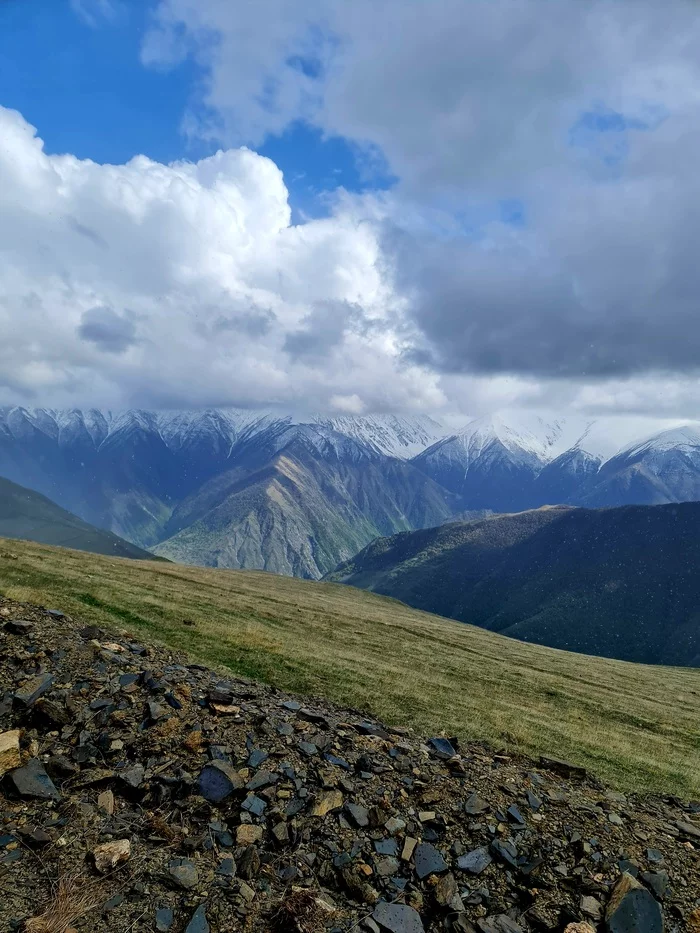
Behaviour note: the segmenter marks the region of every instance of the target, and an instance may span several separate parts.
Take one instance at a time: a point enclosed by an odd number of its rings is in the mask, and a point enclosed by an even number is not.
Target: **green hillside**
[[[154,560],[154,556],[110,532],[94,527],[59,506],[43,495],[0,477],[0,536],[21,539],[112,556]]]
[[[343,582],[397,598],[417,608],[475,624],[529,642],[637,662],[700,666],[700,502],[598,509],[555,507],[490,517],[482,521],[451,523],[439,527],[376,540],[327,577],[334,582]]]
[[[216,570],[153,562],[125,561],[22,542],[0,544],[0,590],[8,597],[60,608],[77,617],[190,651],[202,660],[300,692],[317,695],[378,714],[386,721],[484,741],[499,747],[568,758],[585,765],[623,788],[672,791],[688,796],[700,795],[700,671],[646,666],[584,656],[526,644],[473,627],[416,611],[394,601],[348,587],[247,571]]]

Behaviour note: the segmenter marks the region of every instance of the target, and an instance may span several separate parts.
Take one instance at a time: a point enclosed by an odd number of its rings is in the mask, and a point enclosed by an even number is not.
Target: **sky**
[[[0,0],[0,405],[189,408],[217,406],[274,406],[343,413],[480,414],[513,407],[686,420],[700,417],[700,266],[696,257],[700,220],[700,18],[691,0],[303,0]]]

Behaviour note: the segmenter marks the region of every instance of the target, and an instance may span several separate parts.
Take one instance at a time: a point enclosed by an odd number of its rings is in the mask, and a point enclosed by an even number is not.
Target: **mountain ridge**
[[[325,578],[400,599],[411,606],[482,626],[494,632],[552,647],[639,662],[700,667],[700,586],[695,569],[700,561],[700,502],[689,503],[595,509],[561,506],[493,516],[480,521],[447,523],[439,527],[377,540]]]

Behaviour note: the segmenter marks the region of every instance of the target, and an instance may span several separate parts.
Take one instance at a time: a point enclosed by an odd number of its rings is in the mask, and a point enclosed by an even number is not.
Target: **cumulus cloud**
[[[377,225],[356,213],[353,201],[340,202],[333,216],[293,227],[284,179],[276,164],[245,148],[222,151],[197,163],[163,165],[140,156],[121,166],[102,165],[68,156],[47,155],[35,132],[18,113],[0,109],[0,278],[0,403],[90,404],[164,406],[276,404],[324,408],[333,395],[342,400],[357,394],[366,408],[434,408],[444,401],[433,375],[401,364],[401,352],[390,323],[396,299],[382,270]]]

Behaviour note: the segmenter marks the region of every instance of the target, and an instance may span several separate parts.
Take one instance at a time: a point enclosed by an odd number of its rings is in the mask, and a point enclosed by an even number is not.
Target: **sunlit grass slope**
[[[213,570],[172,564],[122,560],[24,542],[0,540],[0,590],[8,597],[59,608],[77,617],[190,651],[193,657],[291,690],[317,695],[372,712],[391,723],[488,742],[494,746],[573,759],[621,788],[668,791],[687,796],[700,795],[700,671],[639,665],[579,655],[531,645],[411,609],[398,602],[341,585],[316,583],[256,572]]]

